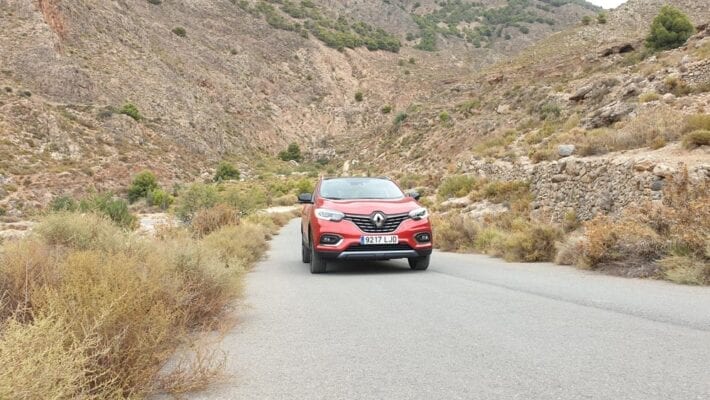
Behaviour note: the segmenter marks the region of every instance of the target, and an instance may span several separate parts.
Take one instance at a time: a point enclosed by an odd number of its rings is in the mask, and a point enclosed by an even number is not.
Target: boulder
[[[634,170],[639,172],[652,171],[655,166],[654,162],[650,160],[645,160],[637,162],[634,166]]]
[[[663,95],[662,100],[666,103],[673,103],[675,100],[675,95],[671,93],[667,93]]]
[[[562,144],[558,146],[558,152],[559,156],[564,157],[568,157],[572,155],[574,153],[575,149],[575,145],[567,144]]]
[[[440,206],[442,210],[448,210],[458,208],[464,208],[468,206],[472,203],[471,199],[467,197],[462,197],[458,198],[452,198],[442,202]]]
[[[583,121],[583,127],[587,129],[593,129],[608,126],[620,120],[625,116],[631,113],[636,108],[632,105],[624,102],[616,101],[598,109]]]
[[[654,175],[659,177],[666,178],[671,177],[675,172],[675,170],[671,167],[665,164],[659,164],[654,167],[653,172]]]
[[[502,104],[497,107],[496,112],[499,114],[509,114],[510,112],[510,105],[506,104]]]
[[[587,95],[587,94],[591,92],[594,87],[591,83],[578,89],[573,95],[569,97],[569,100],[574,101],[580,101],[584,99]]]
[[[467,208],[467,212],[469,216],[475,219],[482,219],[487,216],[493,215],[493,216],[501,214],[509,211],[508,208],[501,204],[496,204],[486,200],[473,204]]]

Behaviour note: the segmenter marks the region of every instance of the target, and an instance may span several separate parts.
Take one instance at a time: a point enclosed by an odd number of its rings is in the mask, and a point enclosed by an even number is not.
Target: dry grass
[[[702,146],[706,146],[710,145],[710,130],[696,130],[684,135],[683,140],[683,144],[685,148],[689,149],[693,149]]]
[[[199,210],[191,220],[190,227],[194,234],[200,237],[207,235],[215,231],[224,226],[239,224],[239,214],[237,210],[228,205],[220,203],[210,208]]]
[[[199,386],[218,375],[219,361],[204,355],[164,376],[156,383],[156,377],[181,343],[186,342],[189,333],[217,326],[226,309],[241,292],[243,273],[265,252],[267,232],[272,229],[253,222],[222,227],[201,240],[193,239],[187,231],[175,229],[158,239],[139,238],[99,216],[66,213],[47,216],[37,227],[33,235],[23,240],[6,243],[0,249],[0,322],[0,398],[140,398],[157,388],[172,391],[182,391]],[[275,226],[276,217],[268,219]]]
[[[625,274],[634,269],[641,271],[647,276],[651,275],[681,283],[709,284],[708,275],[710,268],[710,191],[707,185],[689,182],[687,174],[669,182],[664,190],[663,204],[647,204],[637,208],[627,209],[621,217],[614,219],[608,216],[600,216],[586,223],[583,238],[577,247],[580,251],[574,262],[579,267],[594,269],[605,269],[611,267],[618,273]],[[564,256],[565,262],[573,257]],[[572,244],[565,244],[566,248]]]

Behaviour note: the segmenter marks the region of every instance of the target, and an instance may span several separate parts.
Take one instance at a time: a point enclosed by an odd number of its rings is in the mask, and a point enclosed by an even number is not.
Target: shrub
[[[450,120],[450,116],[448,112],[447,111],[443,111],[439,114],[439,118],[441,122],[447,122]]]
[[[162,4],[162,0],[148,0],[149,3],[154,5],[158,5]]]
[[[697,130],[686,134],[683,138],[683,144],[685,148],[689,149],[693,149],[697,147],[710,145],[710,130]]]
[[[563,237],[562,231],[558,228],[553,226],[541,224],[531,224],[521,230],[508,235],[500,243],[503,258],[509,261],[537,262],[554,260],[556,253],[556,242]]]
[[[73,198],[68,196],[63,195],[53,198],[49,205],[49,209],[54,212],[71,211],[75,211],[79,208],[77,202]]]
[[[359,102],[363,101],[363,92],[359,91],[357,92],[356,92],[354,97],[357,102]]]
[[[698,285],[710,285],[710,262],[690,256],[669,256],[659,261],[662,271],[663,277],[668,280],[676,283]]]
[[[455,197],[463,197],[470,193],[478,183],[477,179],[473,177],[464,175],[453,175],[455,176],[450,176],[443,180],[438,189],[437,194],[440,199],[445,199]]]
[[[403,122],[407,119],[408,115],[404,112],[401,112],[397,114],[394,120],[394,123],[397,125],[401,124]]]
[[[79,210],[86,212],[95,212],[106,216],[112,221],[119,226],[126,229],[135,229],[139,223],[137,217],[130,212],[128,204],[125,200],[116,197],[110,192],[90,195],[80,200],[79,205]]]
[[[134,202],[141,198],[146,198],[150,192],[154,191],[159,188],[156,176],[151,171],[145,170],[135,175],[128,190],[128,197],[130,202]]]
[[[297,143],[290,143],[286,150],[279,152],[279,158],[284,161],[301,161],[302,157],[301,153],[301,149]]]
[[[590,25],[592,19],[589,15],[585,16],[581,19],[581,23],[584,25]]]
[[[180,37],[186,37],[187,34],[185,28],[181,27],[175,27],[171,32]]]
[[[259,260],[267,248],[266,240],[268,227],[251,222],[245,222],[238,225],[227,225],[205,237],[204,242],[207,249],[214,251],[218,258],[228,267],[235,261],[244,266],[248,266]]]
[[[240,173],[232,164],[225,161],[221,161],[218,166],[215,174],[214,181],[219,182],[223,180],[239,180],[240,176]]]
[[[392,106],[390,105],[386,105],[381,108],[381,113],[384,114],[389,114],[392,110]]]
[[[646,93],[642,93],[639,97],[639,100],[641,103],[645,103],[658,100],[661,97],[655,92],[644,92]]]
[[[606,24],[607,22],[607,17],[606,13],[602,12],[598,14],[596,18],[598,23],[601,24]]]
[[[233,186],[226,189],[222,196],[222,201],[244,214],[248,214],[260,209],[265,208],[268,204],[268,198],[266,190],[261,187],[253,187]]]
[[[169,193],[162,189],[158,188],[149,192],[147,195],[147,201],[149,206],[157,206],[163,210],[167,210],[174,201],[173,196],[169,194]]]
[[[225,226],[238,224],[239,220],[239,214],[237,210],[225,204],[218,204],[210,208],[199,210],[191,220],[190,227],[193,233],[198,237],[203,237]]]
[[[175,212],[178,217],[185,222],[189,222],[197,211],[203,209],[212,207],[218,203],[218,194],[217,190],[214,186],[198,183],[194,183],[186,188],[180,195],[178,198]]]
[[[130,103],[125,103],[121,109],[119,111],[120,114],[123,114],[128,116],[137,121],[141,120],[142,118],[138,109],[134,104]]]
[[[695,114],[686,118],[684,129],[683,127],[683,132],[686,133],[698,130],[710,130],[710,114]]]
[[[594,269],[610,264],[622,261],[630,266],[656,261],[663,253],[663,240],[654,230],[638,221],[628,218],[615,222],[608,216],[598,216],[585,224],[585,240],[582,247],[582,257],[580,262],[582,267]]]
[[[661,9],[659,13],[654,19],[651,25],[650,32],[646,39],[646,45],[653,50],[665,50],[675,48],[683,45],[686,41],[694,32],[694,28],[687,16],[677,9],[668,5],[664,5]]]

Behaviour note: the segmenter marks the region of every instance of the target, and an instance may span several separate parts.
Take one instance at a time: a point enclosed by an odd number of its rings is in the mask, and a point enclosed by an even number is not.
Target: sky
[[[627,1],[625,0],[586,0],[593,4],[600,6],[606,9],[614,8],[623,3]]]

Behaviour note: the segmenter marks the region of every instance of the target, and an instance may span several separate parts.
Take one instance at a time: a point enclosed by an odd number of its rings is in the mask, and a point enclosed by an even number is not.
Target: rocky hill
[[[462,76],[469,76],[482,66],[518,53],[533,43],[596,12],[595,8],[580,0],[522,0],[470,2],[324,0],[320,1],[140,0],[110,1],[80,0],[0,0],[0,133],[0,204],[11,214],[33,209],[57,194],[121,188],[135,170],[150,168],[166,181],[187,181],[209,172],[221,158],[236,161],[247,174],[256,155],[274,155],[293,140],[318,154],[332,155],[341,138],[364,138],[394,117],[381,111],[390,107],[396,112]],[[354,97],[361,91],[362,102]]]

